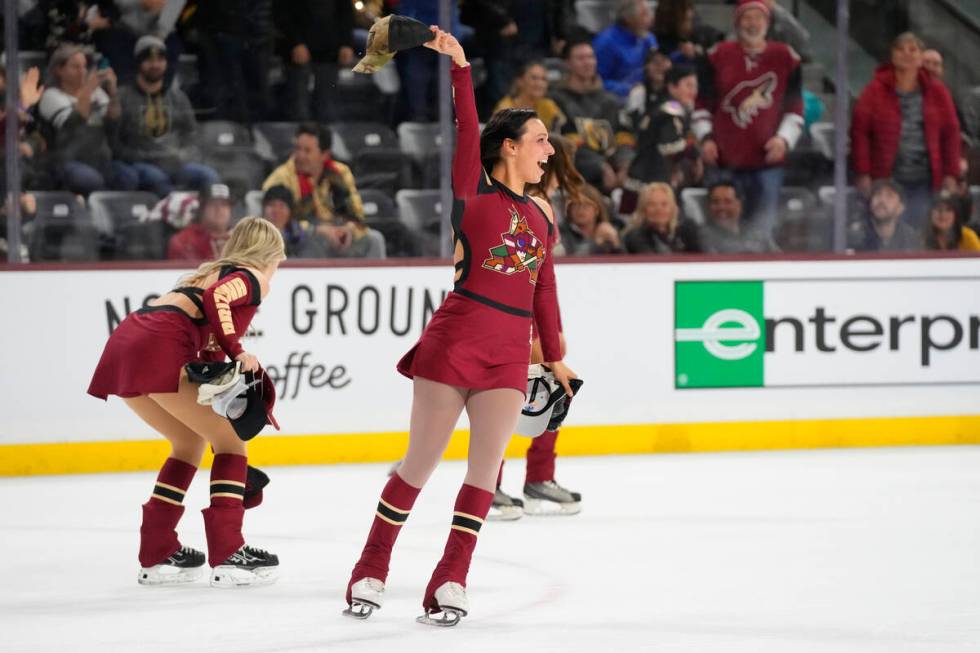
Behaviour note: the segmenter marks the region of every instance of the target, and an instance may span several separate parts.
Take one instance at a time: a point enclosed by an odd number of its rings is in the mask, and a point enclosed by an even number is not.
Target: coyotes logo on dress
[[[528,270],[529,274],[529,282],[535,285],[538,272],[538,268],[545,255],[544,245],[528,226],[526,218],[521,217],[512,206],[509,210],[511,219],[509,232],[501,234],[503,243],[489,250],[491,256],[483,262],[483,268],[510,275]]]
[[[731,114],[733,123],[738,127],[743,129],[747,128],[761,111],[772,106],[776,89],[778,84],[778,79],[775,72],[770,71],[755,79],[741,82],[734,87],[724,98],[721,105],[723,111]]]

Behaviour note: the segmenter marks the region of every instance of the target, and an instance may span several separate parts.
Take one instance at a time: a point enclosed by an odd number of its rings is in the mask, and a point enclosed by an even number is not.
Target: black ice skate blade
[[[371,616],[375,609],[380,609],[380,607],[370,603],[354,601],[348,608],[343,611],[342,615],[359,620],[364,620]]]
[[[466,613],[452,608],[444,608],[442,611],[424,615],[417,617],[416,621],[421,624],[442,627],[452,627],[457,625]]]

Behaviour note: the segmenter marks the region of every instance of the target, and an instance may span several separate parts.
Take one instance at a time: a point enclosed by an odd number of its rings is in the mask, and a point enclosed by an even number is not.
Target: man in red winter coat
[[[853,110],[851,133],[851,153],[857,188],[867,197],[873,181],[878,179],[893,178],[904,187],[907,200],[905,218],[914,226],[921,225],[927,213],[931,194],[943,188],[955,192],[960,171],[960,127],[953,101],[944,84],[930,75],[923,67],[923,42],[912,33],[903,33],[892,42],[891,62],[879,66],[871,82],[864,89]]]
[[[801,74],[799,56],[786,44],[766,40],[770,17],[769,5],[762,0],[738,0],[734,15],[737,40],[719,43],[709,52],[692,127],[701,144],[704,163],[709,167],[705,177],[708,182],[723,177],[714,166],[729,170],[742,192],[747,226],[768,236],[775,222],[787,153],[793,148],[803,131]]]

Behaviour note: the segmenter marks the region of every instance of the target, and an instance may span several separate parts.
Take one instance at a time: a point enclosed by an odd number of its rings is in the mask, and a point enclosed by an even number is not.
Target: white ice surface
[[[845,652],[980,652],[980,447],[960,447],[560,459],[558,480],[584,494],[584,512],[574,517],[532,518],[484,526],[469,579],[471,613],[458,628],[446,630],[416,624],[422,592],[445,541],[451,505],[464,471],[462,463],[444,463],[423,492],[395,550],[385,607],[365,623],[341,617],[344,588],[372,517],[387,466],[367,465],[267,469],[272,478],[264,505],[246,514],[247,541],[280,554],[283,576],[275,586],[237,591],[215,590],[202,581],[191,586],[151,588],[136,585],[139,512],[154,479],[151,473],[0,479],[0,651],[86,652],[293,651],[526,651]],[[201,472],[190,490],[180,531],[183,543],[204,548],[200,509],[206,501],[207,477]],[[524,477],[520,461],[508,461],[504,488],[517,492]]]

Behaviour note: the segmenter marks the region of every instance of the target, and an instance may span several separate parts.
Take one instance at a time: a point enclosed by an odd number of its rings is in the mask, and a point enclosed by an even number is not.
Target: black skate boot
[[[183,546],[166,560],[159,564],[153,566],[140,569],[138,577],[139,584],[148,585],[162,585],[186,583],[195,581],[201,577],[205,561],[204,553],[190,547]]]
[[[243,545],[222,563],[213,568],[210,581],[211,587],[228,588],[273,584],[278,578],[279,557],[264,550],[249,546]]]

